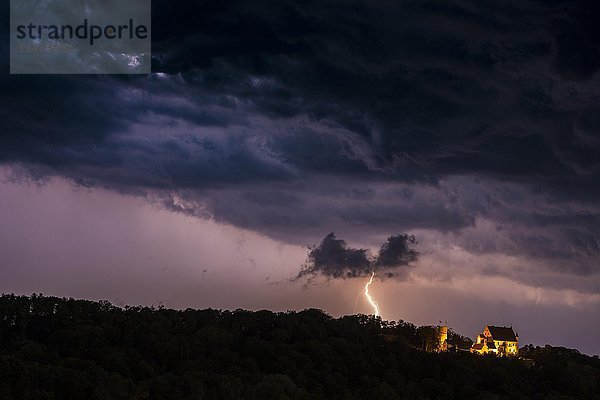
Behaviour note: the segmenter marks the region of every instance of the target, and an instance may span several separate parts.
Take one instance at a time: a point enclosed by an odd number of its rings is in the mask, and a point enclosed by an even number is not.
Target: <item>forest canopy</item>
[[[464,351],[441,353],[426,352],[433,327],[419,327],[403,321],[391,322],[362,314],[335,318],[317,309],[285,312],[197,309],[177,310],[147,307],[117,307],[106,301],[98,302],[50,297],[3,295],[0,299],[0,399],[453,399],[495,399],[508,398],[531,399],[597,399],[600,395],[600,360],[570,349],[526,346],[520,351],[528,360],[476,356]],[[468,346],[469,339],[451,331],[448,340],[458,348]]]

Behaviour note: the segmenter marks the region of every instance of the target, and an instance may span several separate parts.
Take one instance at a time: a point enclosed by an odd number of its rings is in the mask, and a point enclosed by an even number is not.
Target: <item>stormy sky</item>
[[[386,319],[403,319],[423,325],[445,321],[457,331],[473,337],[487,324],[514,325],[524,343],[563,345],[599,354],[600,304],[600,72],[600,4],[594,1],[339,1],[188,1],[158,0],[152,1],[152,75],[8,75],[8,32],[4,28],[0,48],[0,292],[48,294],[110,300],[118,304],[162,304],[175,307],[264,308],[280,310],[316,307],[336,315],[351,313],[365,280],[316,270],[320,284],[306,286],[296,278],[331,231],[345,250],[365,250],[362,271],[398,256],[379,257],[381,246],[391,237],[414,234],[414,257],[400,265],[401,274],[376,281],[370,289]],[[8,27],[8,1],[2,1],[0,23]],[[356,312],[370,312],[360,301]]]

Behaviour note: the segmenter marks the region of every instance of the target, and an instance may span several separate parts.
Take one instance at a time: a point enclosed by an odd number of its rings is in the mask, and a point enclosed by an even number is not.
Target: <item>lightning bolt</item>
[[[374,270],[369,280],[366,284],[364,288],[364,293],[368,301],[373,308],[374,310],[374,316],[377,317],[379,316],[379,308],[377,304],[373,299],[369,293],[369,287],[372,283],[374,276]]]

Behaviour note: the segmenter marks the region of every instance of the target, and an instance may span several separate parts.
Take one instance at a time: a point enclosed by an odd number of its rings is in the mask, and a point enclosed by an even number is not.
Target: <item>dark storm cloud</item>
[[[4,108],[8,121],[4,159],[46,164],[74,163],[73,169],[107,136],[122,132],[139,118],[154,113],[200,126],[230,126],[233,121],[245,126],[253,122],[236,113],[239,109],[268,118],[302,117],[345,132],[330,132],[331,136],[345,135],[347,150],[337,139],[270,136],[266,131],[267,142],[288,163],[308,171],[361,174],[371,170],[394,180],[435,182],[441,175],[474,173],[518,179],[536,179],[550,187],[569,183],[597,196],[600,145],[589,139],[590,123],[597,119],[598,83],[594,74],[598,69],[598,36],[593,27],[594,3],[569,3],[569,7],[522,2],[502,6],[479,2],[283,2],[189,2],[155,1],[153,12],[154,70],[181,75],[182,83],[149,83],[140,78],[107,79],[87,78],[5,78]],[[248,153],[223,155],[226,168],[239,170],[251,165],[243,181],[265,173]],[[127,91],[150,90],[156,97],[177,95],[189,102],[189,107],[147,100],[123,101]],[[190,169],[184,162],[181,169],[174,165],[186,155],[174,154],[170,174],[176,187],[190,179],[177,175]],[[175,142],[158,142],[130,153],[130,157],[154,151],[172,151]],[[100,167],[113,167],[119,159],[94,154],[90,159]],[[216,104],[224,108],[221,116],[209,107]],[[370,150],[365,154],[356,154],[357,145]],[[267,173],[265,179],[281,178]],[[197,184],[206,184],[202,174]]]
[[[225,62],[231,69],[268,77],[275,86],[236,91],[239,96],[250,98],[262,113],[283,117],[307,114],[339,124],[361,137],[375,149],[373,164],[382,167],[403,161],[402,168],[391,168],[395,174],[405,173],[413,179],[447,173],[469,173],[475,171],[504,176],[544,178],[544,173],[566,177],[577,169],[598,165],[598,152],[581,147],[573,139],[573,126],[598,99],[597,81],[588,89],[577,86],[583,79],[591,79],[597,70],[598,36],[593,28],[593,16],[597,7],[592,3],[571,4],[569,8],[522,2],[501,6],[478,2],[372,2],[251,3],[234,3],[208,7],[196,4],[189,10],[158,4],[171,19],[190,22],[155,38],[167,50],[157,67],[170,72],[187,72],[220,87],[227,85],[233,75],[217,73]],[[189,37],[192,18],[196,18],[195,40],[176,45],[173,37]],[[204,72],[195,72],[200,65]]]
[[[468,210],[476,219],[474,226],[466,229],[454,238],[455,243],[474,255],[496,254],[530,260],[534,260],[545,269],[584,276],[598,273],[598,259],[600,255],[596,250],[600,241],[600,208],[597,204],[588,202],[575,198],[569,201],[538,190],[534,183],[529,187],[515,183],[491,181],[478,181],[462,177],[445,181],[443,188],[449,203],[462,210]]]
[[[410,246],[416,245],[416,240],[413,235],[402,234],[398,235],[390,236],[382,246],[374,263],[375,267],[395,267],[408,265],[408,264],[417,260],[419,253]]]
[[[371,263],[367,255],[367,250],[363,249],[355,249],[349,248],[344,240],[336,238],[335,234],[331,232],[323,239],[319,245],[310,250],[307,261],[304,267],[298,275],[298,278],[308,275],[314,275],[321,274],[328,277],[337,278],[349,278],[363,276],[371,273]]]
[[[596,27],[599,6],[594,1],[565,2],[389,1],[157,1],[153,2],[153,70],[160,73],[145,77],[8,76],[6,59],[2,59],[0,106],[0,163],[24,166],[36,178],[59,175],[85,186],[99,186],[147,196],[171,210],[242,226],[288,242],[307,243],[326,229],[348,232],[346,237],[369,236],[370,243],[388,232],[424,229],[455,234],[454,240],[474,253],[500,253],[548,260],[548,265],[577,274],[597,273],[600,184],[600,36]],[[483,219],[504,227],[492,234],[507,237],[503,242],[480,236],[474,226]],[[521,188],[502,195],[501,188],[506,181]],[[8,21],[8,2],[2,3],[0,21]],[[8,51],[5,33],[0,45]],[[554,206],[537,211],[539,203]]]
[[[413,247],[416,243],[415,236],[404,234],[390,236],[382,246],[375,258],[369,257],[367,250],[350,248],[344,240],[338,239],[332,231],[323,239],[319,245],[310,249],[306,263],[298,275],[297,279],[307,276],[313,277],[320,275],[330,278],[351,278],[367,276],[374,272],[379,276],[389,278],[398,276],[402,272],[401,267],[405,267],[418,259],[419,253]]]
[[[383,235],[398,229],[414,229],[423,228],[437,230],[444,232],[458,231],[474,224],[474,217],[457,205],[448,204],[445,196],[434,189],[426,187],[411,190],[409,186],[400,187],[379,183],[357,182],[353,179],[329,179],[323,178],[307,181],[296,185],[283,184],[264,187],[247,187],[205,192],[205,205],[216,218],[249,229],[256,229],[273,237],[283,238],[301,245],[311,242],[314,237],[320,236],[324,227],[334,230],[345,232],[346,238],[358,240],[370,234]],[[200,196],[190,193],[181,193],[180,196],[189,199]]]
[[[163,188],[167,189],[203,186],[242,181],[249,182],[284,179],[292,174],[285,166],[277,166],[263,149],[260,140],[243,132],[248,130],[243,121],[243,113],[231,113],[232,106],[221,96],[202,96],[189,100],[186,95],[176,96],[172,93],[184,85],[180,82],[159,82],[156,77],[128,82],[120,82],[105,78],[5,77],[3,82],[7,95],[2,96],[0,116],[6,121],[0,135],[3,145],[0,149],[0,161],[32,164],[34,170],[51,174],[55,173],[83,182],[128,190],[136,187]],[[194,134],[198,128],[228,130],[226,136],[216,133]],[[170,130],[177,134],[170,135],[164,132]],[[166,87],[169,93],[160,93]]]

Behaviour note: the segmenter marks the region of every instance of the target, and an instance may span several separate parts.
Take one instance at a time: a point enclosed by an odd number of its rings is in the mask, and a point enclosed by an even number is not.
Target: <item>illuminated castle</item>
[[[512,327],[500,327],[489,325],[484,328],[483,333],[478,335],[476,343],[474,343],[470,349],[471,353],[486,354],[495,354],[499,356],[514,356],[518,355],[518,335],[513,331]]]
[[[439,337],[439,343],[437,349],[438,352],[443,352],[448,351],[448,328],[446,325],[442,325],[438,327]]]

